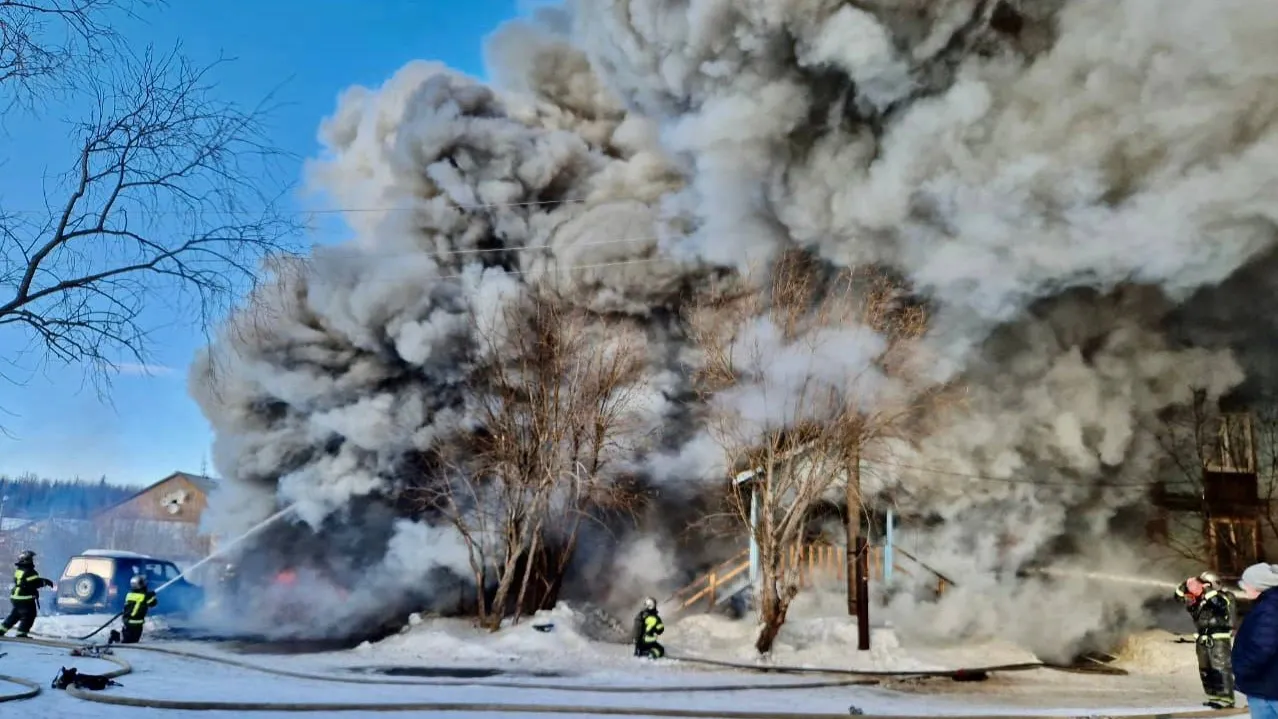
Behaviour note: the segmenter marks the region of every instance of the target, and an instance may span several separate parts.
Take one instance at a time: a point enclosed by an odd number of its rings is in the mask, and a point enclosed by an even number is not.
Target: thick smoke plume
[[[925,350],[931,380],[967,387],[967,400],[931,419],[927,437],[880,457],[866,489],[921,521],[919,555],[966,586],[936,606],[936,630],[949,635],[1050,627],[1018,638],[1044,653],[1066,653],[1131,620],[1143,589],[1018,580],[1016,571],[1066,555],[1075,563],[1135,571],[1143,539],[1124,533],[1140,515],[1159,458],[1147,430],[1158,414],[1189,402],[1195,385],[1217,398],[1240,386],[1256,334],[1236,312],[1227,337],[1210,317],[1261,298],[1229,293],[1272,287],[1278,166],[1277,5],[1261,0],[1168,5],[1164,0],[582,0],[503,27],[487,43],[493,87],[433,63],[410,63],[379,89],[350,89],[320,132],[326,151],[310,168],[311,181],[346,209],[352,240],[282,264],[195,365],[191,388],[216,430],[216,463],[231,487],[215,499],[213,528],[231,535],[296,500],[326,555],[387,569],[383,595],[410,587],[426,594],[439,566],[465,574],[464,557],[444,540],[409,558],[396,550],[423,529],[394,499],[425,471],[406,460],[476,428],[472,376],[478,350],[496,329],[474,320],[550,284],[606,336],[612,327],[644,332],[649,421],[657,436],[629,462],[672,506],[720,488],[725,466],[686,390],[692,353],[677,316],[691,302],[705,299],[707,274],[759,270],[797,249],[835,267],[889,267],[933,308]],[[572,591],[619,602],[627,562],[646,580],[672,576],[649,560],[681,530],[655,509],[630,546],[596,550]],[[663,561],[689,567],[705,557],[676,552]]]

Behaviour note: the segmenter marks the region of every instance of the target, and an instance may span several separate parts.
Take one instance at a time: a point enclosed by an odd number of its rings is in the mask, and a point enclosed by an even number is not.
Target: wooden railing
[[[845,548],[835,545],[805,545],[791,548],[782,559],[782,566],[787,573],[793,573],[800,589],[804,589],[846,581],[847,564]],[[710,610],[715,606],[725,586],[737,583],[748,574],[750,565],[748,548],[722,563],[671,595],[664,604],[673,605],[678,611],[704,601]],[[893,551],[911,561],[915,571],[921,571],[935,578],[938,597],[953,581],[896,546]],[[870,546],[868,550],[868,572],[870,581],[882,581],[884,576],[884,554],[882,546]],[[915,573],[898,563],[894,563],[894,571],[910,576]]]
[[[684,587],[678,590],[667,599],[666,603],[676,605],[678,609],[683,609],[692,605],[703,599],[707,600],[709,608],[715,606],[719,588],[748,573],[750,564],[748,548],[712,569]]]
[[[893,550],[895,554],[902,556],[909,560],[917,569],[921,569],[935,580],[935,584],[937,596],[943,595],[948,587],[955,584],[950,578],[920,560],[912,554],[894,545]],[[902,565],[894,563],[894,571],[900,572],[908,576],[913,576],[912,572]]]

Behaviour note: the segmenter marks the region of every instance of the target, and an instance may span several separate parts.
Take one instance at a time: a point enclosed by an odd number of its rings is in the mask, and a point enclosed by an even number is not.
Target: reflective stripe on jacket
[[[124,621],[129,624],[143,624],[148,609],[157,605],[158,601],[154,592],[149,589],[143,592],[130,591],[125,598]]]
[[[15,570],[13,588],[10,595],[10,599],[19,601],[36,599],[38,589],[46,583],[34,569],[29,570],[20,568]]]
[[[643,640],[650,643],[655,642],[658,636],[664,632],[664,625],[660,618],[654,613],[649,613],[644,618],[644,625]]]

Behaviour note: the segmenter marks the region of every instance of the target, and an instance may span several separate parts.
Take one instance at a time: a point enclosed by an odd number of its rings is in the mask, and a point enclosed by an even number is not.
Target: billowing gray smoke
[[[214,529],[233,535],[290,501],[300,501],[309,523],[341,525],[354,505],[404,485],[403,459],[468,428],[467,382],[479,317],[551,277],[601,326],[640,327],[646,333],[653,426],[664,426],[667,451],[642,457],[651,480],[672,490],[721,481],[723,459],[681,400],[689,354],[671,316],[707,267],[757,269],[798,247],[836,266],[891,266],[937,307],[927,345],[934,381],[958,380],[970,389],[962,408],[934,421],[934,434],[884,460],[869,489],[943,523],[923,532],[921,555],[968,581],[925,621],[945,633],[1004,631],[1013,624],[1053,629],[1019,637],[1041,651],[1064,651],[1118,621],[1142,599],[1123,588],[1006,584],[1016,569],[1060,552],[1115,570],[1140,564],[1134,542],[1116,530],[1143,501],[1156,456],[1144,429],[1159,412],[1187,402],[1193,385],[1222,396],[1244,379],[1226,341],[1195,350],[1197,322],[1180,320],[1174,341],[1164,332],[1170,312],[1193,318],[1192,303],[1232,304],[1216,287],[1274,246],[1277,184],[1278,5],[1262,0],[1178,4],[1172,13],[1164,0],[584,0],[502,28],[488,44],[495,89],[431,63],[410,63],[378,90],[351,89],[321,131],[328,153],[311,168],[311,180],[346,208],[354,239],[285,266],[231,322],[193,372],[192,390],[217,431],[216,462],[231,487],[216,499]],[[443,541],[410,558],[394,554],[397,581],[420,588],[434,566],[466,571],[460,550]],[[1056,613],[1051,622],[1017,622],[1046,606]],[[1026,600],[1053,592],[1050,605]]]

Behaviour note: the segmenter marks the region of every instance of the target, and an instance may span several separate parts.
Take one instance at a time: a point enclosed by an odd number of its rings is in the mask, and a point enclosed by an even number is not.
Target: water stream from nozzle
[[[215,559],[226,555],[230,549],[284,517],[296,507],[296,502],[277,512],[251,528],[211,554],[183,571],[177,576],[165,583],[155,590],[157,594],[178,581],[196,569]]]
[[[1027,572],[1055,577],[1066,577],[1088,579],[1099,581],[1114,582],[1171,589],[1175,589],[1176,583],[1168,581],[1090,571],[1058,569],[1034,569]]]

